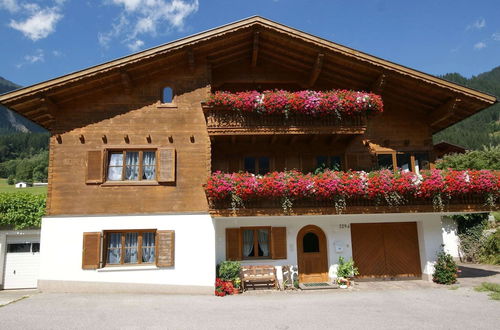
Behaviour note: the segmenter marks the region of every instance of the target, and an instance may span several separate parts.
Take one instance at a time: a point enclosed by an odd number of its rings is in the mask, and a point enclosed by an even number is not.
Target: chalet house
[[[495,209],[496,188],[472,184],[481,178],[489,184],[497,180],[496,173],[434,172],[433,134],[497,102],[493,96],[351,49],[260,17],[252,17],[0,96],[0,103],[51,131],[47,211],[41,230],[39,289],[50,291],[102,291],[149,290],[159,292],[213,292],[216,263],[230,258],[251,265],[297,265],[300,282],[325,282],[334,278],[339,257],[353,258],[363,278],[430,278],[437,253],[443,241],[442,216]],[[455,194],[456,186],[468,189]]]

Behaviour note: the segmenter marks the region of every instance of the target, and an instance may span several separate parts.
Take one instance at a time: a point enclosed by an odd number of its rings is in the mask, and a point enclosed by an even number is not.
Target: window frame
[[[149,148],[114,148],[106,150],[105,165],[105,184],[130,184],[139,183],[150,184],[154,184],[158,182],[158,173],[159,165],[158,152],[158,148]],[[128,180],[124,179],[126,171],[126,153],[137,152],[139,153],[139,159],[138,180]],[[121,180],[108,180],[110,165],[109,165],[111,154],[118,154],[121,152],[123,156],[122,163]],[[153,180],[142,179],[144,166],[143,163],[143,156],[144,152],[155,152],[155,175]]]
[[[241,162],[242,166],[239,167],[244,171],[246,171],[245,166],[245,159],[248,158],[254,158],[255,173],[252,174],[259,175],[263,175],[272,172],[274,168],[273,157],[267,154],[262,155],[262,154],[257,155],[253,154],[245,154],[247,155],[243,155]],[[267,158],[268,160],[269,165],[268,172],[263,174],[259,174],[260,168],[260,159],[263,158]]]
[[[248,226],[246,227],[240,227],[240,238],[241,260],[252,260],[269,259],[273,259],[272,252],[272,226]],[[244,240],[244,230],[254,230],[254,251],[258,251],[258,230],[265,229],[268,231],[268,235],[269,255],[267,256],[256,256],[248,257],[244,256],[243,252]]]
[[[391,155],[392,157],[392,161],[393,171],[396,172],[399,168],[397,160],[397,155],[406,154],[410,155],[409,156],[410,164],[410,171],[415,173],[416,158],[415,157],[416,154],[427,154],[428,159],[429,163],[429,169],[433,169],[433,164],[431,160],[431,151],[427,150],[422,150],[418,151],[386,151],[378,152],[376,153],[377,161],[377,169],[378,167],[378,156],[381,155]],[[419,171],[423,170],[419,168]]]
[[[131,229],[127,230],[103,230],[102,267],[116,267],[143,266],[141,265],[151,266],[156,265],[158,260],[158,250],[157,229]],[[125,237],[127,233],[138,233],[137,257],[138,263],[124,263],[125,251]],[[155,252],[154,261],[150,263],[146,263],[142,262],[142,234],[154,232],[155,244]],[[109,264],[107,258],[108,260],[108,241],[109,235],[114,233],[118,233],[121,235],[120,242],[121,246],[120,259],[120,264]]]

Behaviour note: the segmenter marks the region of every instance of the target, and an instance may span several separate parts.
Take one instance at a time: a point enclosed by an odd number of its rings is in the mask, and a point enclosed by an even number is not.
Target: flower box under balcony
[[[315,175],[296,172],[276,172],[263,176],[256,176],[246,173],[238,173],[226,174],[218,172],[214,173],[205,187],[212,215],[219,216],[294,215],[306,214],[313,215],[340,214],[401,213],[424,212],[488,212],[498,209],[496,202],[499,196],[499,173],[488,171],[445,171],[433,170],[418,175],[411,172],[395,173],[387,170],[370,172],[334,172],[328,171]]]

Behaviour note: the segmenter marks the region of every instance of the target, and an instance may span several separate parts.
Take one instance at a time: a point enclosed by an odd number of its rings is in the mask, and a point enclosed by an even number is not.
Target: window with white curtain
[[[123,232],[105,232],[106,246],[106,265],[140,264],[154,264],[156,257],[155,231],[125,231]]]
[[[243,245],[242,247],[243,257],[244,259],[271,258],[270,247],[270,227],[243,227],[242,230],[242,239],[241,241]]]
[[[108,154],[107,181],[154,181],[156,178],[156,151],[152,150],[127,150],[125,151],[109,151]]]

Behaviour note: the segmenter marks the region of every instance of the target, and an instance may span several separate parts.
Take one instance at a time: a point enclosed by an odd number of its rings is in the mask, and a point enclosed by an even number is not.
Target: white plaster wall
[[[200,286],[213,286],[215,275],[215,247],[214,227],[212,219],[209,214],[183,214],[181,215],[156,215],[122,216],[66,217],[47,217],[42,220],[41,241],[41,263],[40,280],[49,280],[126,283],[157,284]],[[107,230],[119,230],[121,229],[142,229],[175,230],[175,266],[166,268],[147,267],[143,266],[129,267],[114,267],[113,271],[93,270],[82,270],[82,256],[83,233]]]
[[[20,242],[22,242],[22,237],[27,236],[31,237],[40,235],[40,230],[34,229],[36,230],[6,230],[0,231],[0,289],[3,288],[4,282],[3,284],[4,278],[5,262],[7,243],[7,235],[10,239],[14,237]]]
[[[390,222],[417,222],[419,237],[421,265],[423,274],[432,274],[436,255],[443,241],[441,233],[441,214],[423,213],[419,214],[387,214],[353,215],[309,216],[252,217],[214,218],[216,233],[216,255],[217,262],[225,261],[225,229],[229,227],[260,226],[278,226],[287,228],[287,259],[275,260],[246,260],[241,263],[246,265],[261,264],[278,266],[289,265],[297,265],[297,258],[296,237],[301,228],[310,224],[320,227],[325,233],[327,240],[327,252],[329,265],[329,277],[335,278],[339,255],[347,259],[352,259],[351,235],[350,228],[341,228],[340,224]]]
[[[459,243],[460,243],[457,232],[457,226],[456,221],[452,218],[445,215],[442,219],[442,230],[444,249],[445,251],[455,258],[459,258]]]

